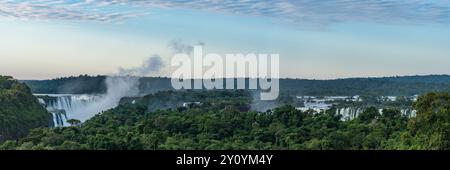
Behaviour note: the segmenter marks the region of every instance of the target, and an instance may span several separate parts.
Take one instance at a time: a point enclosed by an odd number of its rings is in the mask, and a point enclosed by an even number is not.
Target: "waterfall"
[[[55,112],[51,112],[53,116],[53,120],[55,127],[62,127],[67,126],[67,125],[66,121],[68,120],[67,115],[64,113],[57,112],[53,111]]]
[[[364,113],[364,108],[351,107],[348,107],[344,108],[337,108],[336,110],[336,114],[338,115],[342,115],[342,120],[345,121],[351,120],[357,118],[363,111]],[[407,109],[402,109],[400,110],[402,115],[409,117],[409,118],[417,116],[416,115],[417,111],[411,108],[405,108]],[[381,115],[383,109],[378,109],[378,111]]]
[[[358,117],[359,114],[363,112],[363,109],[359,108],[356,108],[349,107],[345,108],[337,108],[336,110],[336,114],[338,115],[342,115],[342,120],[346,121],[351,120],[357,117]]]
[[[79,120],[83,122],[97,114],[112,108],[116,107],[119,103],[121,98],[128,96],[137,96],[139,93],[139,78],[135,77],[108,77],[105,81],[107,88],[107,93],[100,95],[93,95],[83,94],[79,95],[69,94],[34,94],[45,102],[45,106],[49,112],[53,113],[55,117],[56,126],[67,126],[67,119],[75,119]]]
[[[405,109],[401,109],[401,114],[408,117],[408,118],[415,117],[417,112],[416,110],[409,108]]]
[[[67,120],[72,119],[77,119],[81,121],[84,121],[90,118],[96,114],[100,112],[106,108],[90,109],[89,105],[90,106],[95,105],[95,103],[104,97],[100,95],[83,95],[61,94],[35,94],[41,103],[43,103],[46,108],[53,116],[53,120],[55,127],[61,127],[68,126]]]

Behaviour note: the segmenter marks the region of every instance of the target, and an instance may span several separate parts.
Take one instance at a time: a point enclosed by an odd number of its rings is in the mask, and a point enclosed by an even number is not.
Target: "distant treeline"
[[[368,78],[354,78],[327,80],[288,79],[280,79],[280,90],[282,95],[289,95],[334,96],[368,95],[399,96],[407,96],[426,93],[431,91],[442,92],[450,92],[450,75],[428,75],[424,76],[412,76],[390,77]],[[105,82],[106,76],[92,76],[83,75],[76,77],[67,77],[49,80],[24,80],[23,82],[27,84],[32,89],[33,93],[61,94],[65,93],[78,94],[105,93],[107,88]],[[142,94],[151,94],[159,91],[172,90],[170,78],[158,77],[144,77],[140,79],[140,90]]]
[[[105,80],[106,76],[95,76],[81,75],[77,77],[68,77],[58,78],[50,80],[21,80],[31,88],[33,93],[46,94],[83,94],[106,93],[106,87]]]

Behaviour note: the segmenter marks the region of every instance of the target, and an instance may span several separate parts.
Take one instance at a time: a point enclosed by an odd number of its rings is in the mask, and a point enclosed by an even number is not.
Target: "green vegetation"
[[[0,76],[0,142],[9,139],[17,139],[23,137],[27,135],[29,130],[33,128],[44,127],[48,127],[52,126],[52,116],[44,107],[40,105],[36,97],[32,96],[30,89],[25,85],[15,80],[11,77],[4,76]]]
[[[66,77],[49,80],[25,80],[21,81],[26,84],[31,88],[33,93],[44,94],[85,94],[106,93],[106,87],[105,80],[106,76],[94,76],[96,77],[85,75],[81,75],[77,77]]]
[[[302,95],[313,96],[347,96],[360,95],[383,96],[408,96],[420,94],[424,94],[431,91],[450,92],[450,75],[430,75],[426,76],[415,76],[393,77],[367,78],[356,78],[329,80],[316,80],[294,79],[280,79],[281,100],[290,99],[285,96],[298,96]],[[102,93],[106,92],[106,86],[105,82],[106,76],[97,76],[93,77],[85,75],[75,77],[70,77],[39,81],[33,80],[22,81],[32,88],[33,93],[50,94],[64,93],[67,94],[79,94]],[[140,79],[140,88],[141,94],[150,94],[162,91],[172,90],[171,82],[169,78],[153,77],[145,77]]]
[[[82,122],[80,120],[76,119],[70,119],[66,121],[68,122],[66,123],[68,123],[72,126],[79,126]]]
[[[430,93],[426,95],[419,98],[419,102],[415,103],[415,108],[417,108],[420,114],[410,122],[410,126],[411,134],[417,137],[410,141],[414,147],[421,149],[450,149],[450,97],[448,93]]]
[[[90,149],[99,150],[106,149],[110,150],[159,149],[167,150],[180,149],[285,149],[294,150],[311,149],[315,150],[326,149],[344,149],[348,150],[375,149],[450,149],[450,132],[449,128],[450,118],[450,96],[446,93],[430,93],[420,97],[418,101],[414,103],[414,108],[418,110],[417,117],[410,119],[404,116],[397,110],[388,108],[383,110],[383,114],[379,114],[376,108],[368,108],[356,119],[349,121],[342,121],[340,115],[335,115],[333,110],[323,114],[314,114],[308,111],[302,112],[289,105],[282,106],[267,112],[254,112],[249,110],[252,95],[244,91],[167,91],[139,98],[125,98],[120,106],[97,115],[81,125],[54,129],[46,128],[33,129],[28,136],[17,141],[7,141],[1,145],[0,149]],[[192,104],[186,107],[180,107],[181,102],[199,102],[202,104]]]
[[[350,96],[357,95],[380,96],[408,96],[424,94],[431,91],[450,92],[450,75],[428,75],[426,76],[413,76],[391,77],[369,78],[354,78],[331,80],[305,80],[283,79],[280,82],[280,90],[285,93],[298,95],[319,96]]]

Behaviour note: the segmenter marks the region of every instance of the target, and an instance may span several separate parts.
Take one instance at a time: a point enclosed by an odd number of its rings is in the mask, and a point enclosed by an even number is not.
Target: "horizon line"
[[[377,76],[360,76],[348,77],[330,78],[326,78],[322,79],[318,78],[310,78],[290,77],[281,77],[277,79],[284,79],[305,80],[317,80],[326,81],[333,80],[354,79],[367,79],[388,78],[393,78],[412,77],[416,77],[437,76],[450,76],[450,74],[411,74],[407,75],[397,75]],[[110,75],[99,75],[79,74],[81,75],[73,76],[65,76],[52,78],[44,79],[18,79],[16,80],[23,81],[45,81],[58,79],[84,76],[93,77],[128,77],[149,78],[163,78],[172,79],[171,77],[165,76],[134,76],[130,75],[126,76]],[[219,79],[231,79],[229,78],[239,79],[243,78],[247,79],[250,77],[223,77],[221,78],[216,78]],[[187,78],[191,80],[196,79],[197,78]],[[250,79],[254,79],[256,78],[252,78]],[[2,75],[5,76],[7,75]]]

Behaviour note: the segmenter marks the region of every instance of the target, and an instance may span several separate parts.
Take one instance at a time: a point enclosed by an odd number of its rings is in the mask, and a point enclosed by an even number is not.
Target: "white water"
[[[350,107],[346,107],[348,108],[340,108],[336,109],[336,114],[341,115],[342,115],[342,120],[351,120],[357,118],[363,111],[364,113],[364,109],[360,108]],[[417,111],[412,109],[401,109],[400,111],[402,115],[409,117],[415,117]],[[378,111],[381,115],[383,109],[378,109]]]
[[[338,115],[342,115],[342,120],[351,120],[356,118],[360,114],[364,111],[363,109],[359,108],[354,108],[346,107],[348,108],[344,108],[336,109],[336,114]]]
[[[47,110],[53,114],[54,123],[56,127],[68,126],[69,125],[66,121],[70,119],[77,119],[83,122],[98,113],[104,110],[110,108],[104,108],[92,109],[92,105],[101,100],[105,97],[102,95],[84,95],[62,94],[36,94],[37,97],[46,95],[47,96],[54,97],[57,99],[52,102],[44,102]]]
[[[37,97],[45,95],[52,97],[56,97],[56,100],[44,104],[49,112],[53,113],[54,117],[55,126],[58,127],[64,126],[68,126],[67,120],[71,119],[75,119],[79,120],[83,122],[97,114],[112,108],[116,107],[119,103],[121,98],[127,96],[135,96],[138,94],[139,90],[138,91],[139,82],[137,77],[108,77],[105,81],[107,88],[106,94],[100,95],[90,95],[84,94],[80,95],[66,94],[36,94]]]

